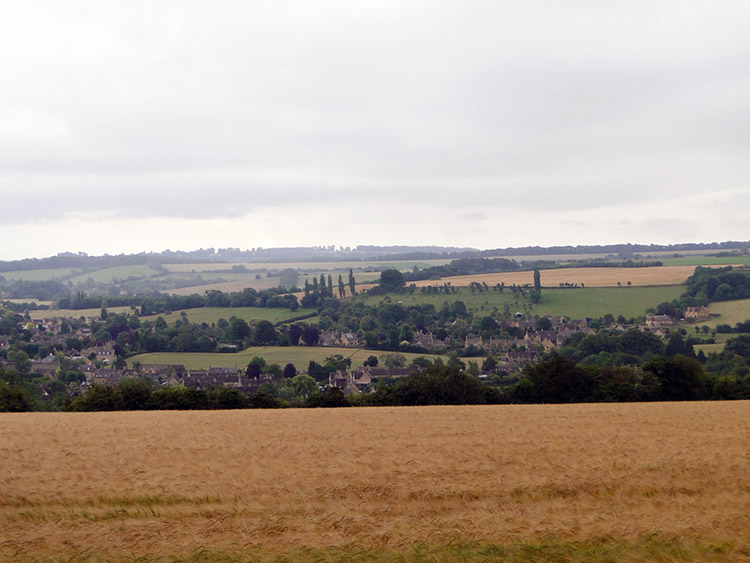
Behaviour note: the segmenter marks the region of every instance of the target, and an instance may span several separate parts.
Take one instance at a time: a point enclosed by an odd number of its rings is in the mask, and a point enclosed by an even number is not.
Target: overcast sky
[[[63,251],[85,251],[93,254],[207,247],[252,247],[377,244],[429,244],[491,248],[526,245],[706,242],[750,237],[750,1],[733,1],[409,1],[135,1],[131,2],[10,0],[0,12],[0,259],[50,255]]]

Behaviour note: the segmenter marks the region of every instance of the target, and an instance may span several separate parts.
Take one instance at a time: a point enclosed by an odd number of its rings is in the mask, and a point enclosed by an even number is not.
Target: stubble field
[[[750,402],[667,404],[390,408],[368,409],[54,414],[5,414],[0,417],[0,560],[264,560],[284,557],[288,560],[611,560],[748,560],[750,549]]]

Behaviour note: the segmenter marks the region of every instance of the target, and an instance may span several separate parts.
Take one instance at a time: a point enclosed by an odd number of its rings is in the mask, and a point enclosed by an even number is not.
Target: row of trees
[[[336,388],[320,392],[314,378],[307,375],[296,375],[283,383],[298,406],[384,406],[480,404],[675,401],[710,399],[750,399],[750,374],[743,377],[708,377],[699,361],[679,355],[671,358],[659,356],[646,363],[642,369],[626,366],[612,367],[582,366],[556,353],[548,359],[525,369],[522,378],[515,384],[503,387],[487,385],[474,376],[451,364],[437,364],[414,370],[410,376],[395,380],[383,380],[377,384],[375,392],[345,396]],[[149,380],[127,379],[112,387],[94,385],[87,394],[66,402],[62,408],[73,411],[122,410],[273,408],[288,406],[289,401],[265,392],[246,394],[235,389],[220,387],[204,390],[181,387],[155,388]],[[17,374],[0,370],[0,411],[21,411],[38,409],[39,404],[32,396],[32,388],[24,385]]]

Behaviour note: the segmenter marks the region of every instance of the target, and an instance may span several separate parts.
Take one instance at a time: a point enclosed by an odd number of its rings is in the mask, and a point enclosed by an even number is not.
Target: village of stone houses
[[[211,288],[199,293],[138,295],[108,285],[106,296],[80,290],[73,292],[60,281],[24,285],[12,280],[0,281],[0,366],[9,398],[6,410],[115,410],[125,408],[236,408],[250,405],[289,406],[534,402],[631,401],[691,398],[737,398],[749,394],[750,323],[743,318],[732,325],[720,321],[732,317],[718,312],[722,302],[739,303],[750,290],[748,271],[739,267],[673,268],[656,261],[595,262],[582,269],[523,270],[523,265],[507,259],[471,258],[410,272],[386,268],[371,282],[357,285],[353,269],[338,275],[338,289],[331,273],[304,278],[304,289],[276,287],[225,292]],[[51,288],[59,293],[56,301],[24,300],[12,291]],[[546,307],[572,302],[581,316],[544,313]],[[611,300],[612,312],[585,315],[604,294]],[[529,276],[533,283],[506,283],[491,277],[510,271],[512,276]],[[586,281],[543,285],[540,279],[563,280],[565,275],[587,276]],[[141,399],[129,407],[120,394],[138,386]],[[462,268],[489,272],[431,280]],[[693,272],[684,283],[675,285],[672,278]],[[172,402],[148,402],[148,397],[168,396]],[[237,270],[252,283],[261,276]],[[728,260],[742,259],[745,255],[733,254]]]

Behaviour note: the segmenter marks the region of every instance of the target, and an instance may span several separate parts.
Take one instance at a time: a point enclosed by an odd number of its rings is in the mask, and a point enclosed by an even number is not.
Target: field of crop
[[[228,320],[233,316],[249,321],[267,320],[274,323],[283,321],[303,315],[315,313],[316,309],[299,309],[295,311],[279,308],[243,307],[203,307],[183,310],[176,310],[168,314],[145,316],[140,318],[144,320],[154,320],[161,315],[167,322],[172,323],[181,318],[181,313],[186,312],[189,322],[201,324],[205,323],[210,324],[215,323],[221,318]],[[314,318],[303,321],[308,323],[315,322]]]
[[[660,267],[634,268],[566,268],[547,270],[541,270],[540,274],[542,287],[559,287],[559,283],[582,284],[588,287],[608,287],[617,286],[618,282],[626,287],[628,280],[635,286],[672,285],[682,284],[693,272],[695,268],[691,266],[664,266]],[[430,280],[416,282],[416,286],[433,285],[442,282],[449,282],[455,286],[466,286],[473,282],[486,283],[491,286],[501,283],[508,285],[516,285],[533,284],[533,272],[529,271],[518,272],[496,273],[446,277],[438,282]]]
[[[293,363],[299,371],[306,370],[311,360],[321,363],[329,356],[340,354],[346,358],[351,357],[353,366],[361,366],[366,359],[372,355],[379,356],[387,352],[355,348],[290,346],[285,347],[277,346],[266,346],[264,347],[251,347],[236,353],[157,353],[141,354],[128,359],[129,366],[134,361],[139,361],[143,364],[180,364],[189,369],[206,369],[210,367],[235,367],[244,369],[253,357],[258,356],[264,358],[267,363],[276,363],[282,366],[288,363]],[[418,356],[435,357],[427,354],[404,353],[408,360]]]
[[[446,302],[463,301],[469,311],[503,311],[507,304],[511,313],[520,312],[530,315],[561,315],[569,318],[600,317],[608,313],[629,318],[643,315],[647,309],[665,301],[672,301],[684,292],[684,286],[657,286],[653,287],[596,287],[569,289],[543,289],[541,302],[533,306],[528,299],[515,296],[507,289],[502,294],[493,290],[473,293],[466,287],[459,288],[457,294],[422,295],[418,291],[413,294],[394,294],[387,297],[391,303],[401,303],[407,305],[431,303],[438,309]],[[372,305],[384,301],[384,296],[363,296],[364,301]]]
[[[374,561],[644,561],[749,560],[750,549],[750,402],[395,408],[254,411],[0,414],[0,519],[2,560],[197,560]]]

